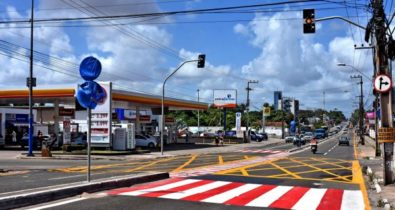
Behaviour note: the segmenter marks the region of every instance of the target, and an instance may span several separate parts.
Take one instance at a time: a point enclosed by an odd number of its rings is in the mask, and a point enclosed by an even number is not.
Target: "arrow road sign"
[[[391,90],[392,85],[392,81],[390,77],[388,75],[384,74],[380,74],[379,76],[378,74],[374,80],[374,87],[376,91],[381,93],[385,93]]]

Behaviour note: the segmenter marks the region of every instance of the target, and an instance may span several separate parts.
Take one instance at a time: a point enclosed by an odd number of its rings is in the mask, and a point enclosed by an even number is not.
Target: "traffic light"
[[[304,25],[303,28],[303,33],[315,33],[315,10],[313,9],[304,9],[303,12]]]
[[[205,54],[200,54],[198,57],[197,69],[198,68],[204,68],[205,66]]]

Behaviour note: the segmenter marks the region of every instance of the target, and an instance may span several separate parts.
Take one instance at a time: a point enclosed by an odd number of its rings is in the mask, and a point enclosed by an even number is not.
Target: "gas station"
[[[111,82],[98,82],[106,92],[106,97],[104,101],[100,102],[92,112],[91,131],[91,139],[93,147],[103,147],[113,149],[113,145],[119,145],[118,137],[113,130],[120,128],[131,129],[134,134],[144,133],[154,135],[160,131],[161,109],[161,96],[121,90],[113,89]],[[71,133],[82,133],[87,131],[87,119],[88,115],[86,109],[80,106],[76,98],[77,86],[68,86],[70,87],[52,88],[37,88],[33,90],[33,111],[34,127],[39,127],[45,132],[57,134],[62,133],[60,138],[58,134],[58,141],[63,141],[64,144],[69,144],[72,140]],[[1,124],[0,135],[0,146],[16,143],[10,140],[11,134],[15,129],[18,133],[18,138],[28,130],[28,101],[29,93],[28,89],[14,89],[10,90],[0,90],[0,120]],[[200,102],[166,97],[164,101],[165,113],[172,110],[206,110],[209,104]],[[175,120],[169,117],[165,117],[165,128],[167,128],[164,133],[167,137],[167,143],[172,143],[177,131]],[[121,139],[127,139],[125,132],[120,136],[126,136]],[[16,119],[27,119],[24,121],[19,121]],[[36,128],[34,135],[38,132]],[[43,129],[46,125],[48,129]]]

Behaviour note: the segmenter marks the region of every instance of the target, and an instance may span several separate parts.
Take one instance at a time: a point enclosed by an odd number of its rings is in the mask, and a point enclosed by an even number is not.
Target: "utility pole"
[[[36,82],[35,78],[33,78],[33,34],[34,7],[34,0],[32,0],[31,4],[31,17],[30,40],[30,62],[29,77],[27,80],[27,84],[29,88],[29,138],[28,145],[29,147],[27,156],[34,156],[33,151],[33,131],[34,133],[33,124],[33,86],[36,86]]]
[[[252,89],[250,87],[250,83],[258,83],[258,81],[256,80],[249,80],[247,83],[247,89],[246,87],[247,93],[247,100],[246,104],[247,116],[247,125],[246,123],[247,138],[249,139],[250,134],[249,129],[249,108],[250,104],[249,93]]]
[[[358,83],[360,86],[360,94],[359,99],[360,97],[359,104],[359,129],[360,143],[363,145],[365,145],[364,136],[363,137],[364,133],[363,125],[364,115],[363,98],[363,80],[361,75],[356,75],[358,76],[351,76],[351,78],[356,78],[360,79],[360,82]]]
[[[383,0],[372,0],[371,4],[373,8],[373,19],[372,17],[375,38],[376,40],[375,59],[376,75],[381,74],[387,74],[391,77],[392,73],[389,67],[389,60],[388,55],[386,50],[387,44],[386,30],[386,26],[385,21],[386,19],[383,6]],[[379,93],[380,98],[381,116],[381,124],[382,128],[393,128],[392,109],[392,100],[391,96],[392,88],[390,91],[385,93]],[[394,181],[393,164],[393,142],[384,142],[384,185],[392,184]]]
[[[281,126],[282,131],[281,129],[282,133],[282,139],[286,138],[285,137],[285,130],[284,125],[285,127],[284,122],[285,118],[284,113],[284,97],[282,97],[281,100],[281,116],[282,116],[281,120],[282,128]]]

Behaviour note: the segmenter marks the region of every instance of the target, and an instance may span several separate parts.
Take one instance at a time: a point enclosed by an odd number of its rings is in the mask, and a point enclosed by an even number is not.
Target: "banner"
[[[375,113],[373,112],[366,112],[366,118],[369,119],[375,119]]]
[[[228,89],[230,90],[214,90],[214,106],[217,107],[231,108],[235,108],[237,103],[237,91],[233,89]]]

